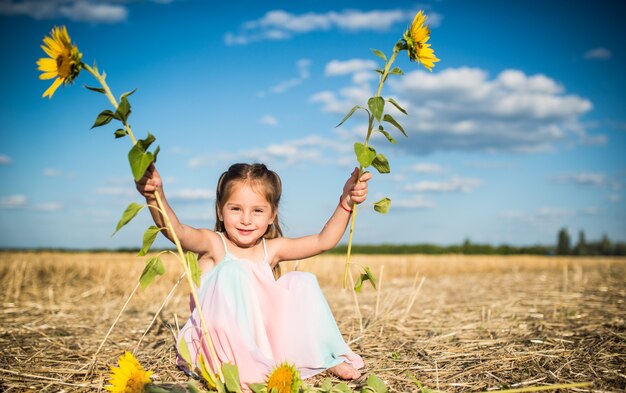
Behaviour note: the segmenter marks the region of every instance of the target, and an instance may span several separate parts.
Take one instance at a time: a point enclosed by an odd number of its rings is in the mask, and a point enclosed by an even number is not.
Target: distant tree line
[[[524,246],[496,245],[473,243],[467,238],[462,244],[445,246],[427,243],[421,244],[391,244],[369,245],[353,245],[351,253],[360,254],[450,254],[485,255],[559,255],[582,256],[626,256],[626,242],[611,242],[606,234],[597,242],[586,242],[584,231],[580,231],[577,243],[573,247],[568,230],[564,228],[559,230],[556,245],[540,245]],[[345,254],[347,250],[347,245],[340,245],[328,252],[335,254]]]

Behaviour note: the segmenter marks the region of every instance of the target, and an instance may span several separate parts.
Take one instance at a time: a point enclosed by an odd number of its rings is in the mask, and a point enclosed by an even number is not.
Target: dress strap
[[[262,241],[264,253],[264,260],[267,260],[267,256],[266,239],[264,238],[262,238]]]
[[[227,254],[229,253],[225,239],[222,233],[220,232],[216,232],[220,237],[222,241],[226,255]]]

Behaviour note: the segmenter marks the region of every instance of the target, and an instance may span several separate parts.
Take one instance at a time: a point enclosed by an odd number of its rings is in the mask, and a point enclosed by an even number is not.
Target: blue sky
[[[130,100],[134,110],[129,120],[137,138],[153,132],[161,149],[158,166],[165,179],[165,192],[181,220],[193,226],[213,227],[213,194],[218,175],[234,162],[264,162],[282,176],[284,191],[280,215],[287,236],[298,236],[318,231],[334,209],[344,182],[355,165],[352,144],[363,140],[366,120],[357,114],[339,128],[334,127],[354,104],[364,105],[377,88],[374,70],[379,64],[370,47],[388,53],[420,8],[429,15],[432,48],[441,60],[430,73],[401,54],[396,63],[406,75],[389,79],[382,94],[403,104],[410,116],[395,115],[410,136],[396,135],[397,145],[373,138],[373,146],[389,158],[392,173],[375,176],[370,185],[370,202],[390,196],[393,210],[382,216],[366,205],[358,215],[355,243],[459,243],[464,241],[520,245],[555,243],[558,228],[567,227],[574,240],[581,229],[591,241],[607,234],[613,240],[626,241],[626,93],[624,30],[625,6],[613,1],[434,1],[430,2],[316,1],[283,2],[172,0],[152,1],[0,0],[0,35],[5,54],[0,61],[0,80],[4,91],[0,113],[0,247],[118,248],[139,246],[149,220],[146,213],[111,238],[120,214],[130,202],[142,200],[136,193],[126,159],[129,139],[113,139],[114,125],[89,130],[98,112],[109,107],[103,96],[83,89],[82,84],[96,85],[90,74],[82,73],[74,85],[58,89],[51,100],[40,98],[50,81],[39,81],[35,61],[42,56],[41,39],[56,25],[65,25],[89,64],[96,60],[116,95],[137,88]]]

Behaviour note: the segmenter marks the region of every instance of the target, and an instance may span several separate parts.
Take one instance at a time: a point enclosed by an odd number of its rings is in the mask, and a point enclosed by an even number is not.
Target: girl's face
[[[270,204],[264,196],[253,188],[249,183],[237,182],[232,188],[230,196],[221,209],[220,214],[220,218],[224,223],[224,227],[231,241],[241,248],[247,248],[256,245],[258,241],[265,233],[268,227],[275,219],[275,215]]]

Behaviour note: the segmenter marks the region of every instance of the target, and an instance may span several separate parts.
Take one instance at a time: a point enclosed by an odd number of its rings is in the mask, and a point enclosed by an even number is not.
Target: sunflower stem
[[[165,209],[159,192],[154,192],[157,204],[157,208],[164,220],[167,228],[172,237],[177,250],[177,256],[187,279],[192,297],[197,308],[201,306],[197,294],[190,269],[188,265],[179,239],[175,232],[168,215]],[[198,313],[200,317],[203,336],[202,338],[209,350],[213,366],[217,369],[217,374],[221,382],[225,382],[221,370],[221,363],[217,357],[215,349],[208,333],[207,324],[200,308]],[[118,104],[106,82],[105,77],[95,69],[82,62],[82,67],[95,77],[103,88],[106,96],[116,111]],[[129,125],[124,120],[123,124],[134,146],[137,142]],[[206,369],[213,381],[217,380],[216,376],[211,367]]]
[[[351,254],[357,209],[356,208],[356,203],[353,203],[351,216],[351,220],[349,232],[349,237],[347,249],[346,263],[345,264],[343,282],[343,288],[347,289],[348,276],[350,273],[349,265],[350,265]],[[394,50],[392,55],[386,63],[382,74],[380,77],[378,88],[375,97],[379,97],[389,72],[391,66],[395,60],[399,51],[395,50],[395,45]],[[365,140],[364,147],[367,149],[373,129],[373,115],[370,113],[367,134]],[[364,168],[360,164],[356,183],[358,184],[363,173]]]

